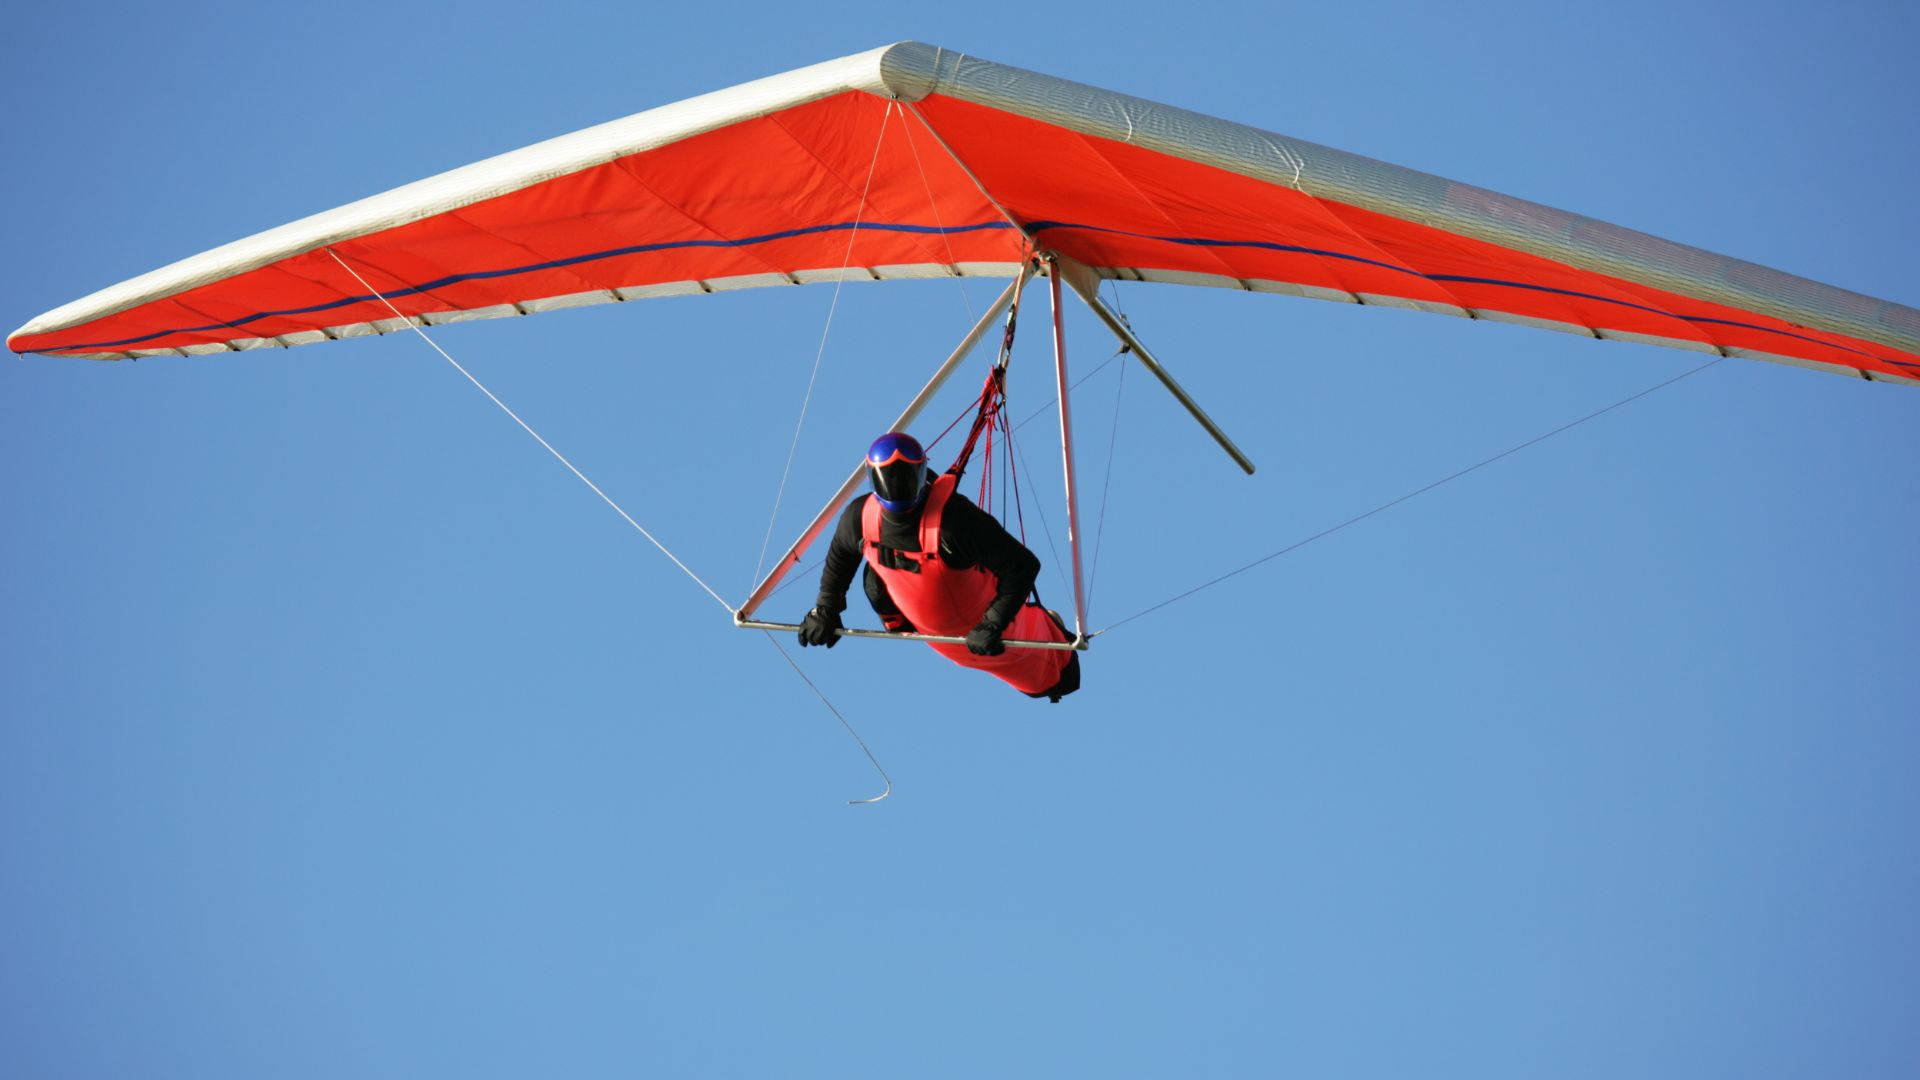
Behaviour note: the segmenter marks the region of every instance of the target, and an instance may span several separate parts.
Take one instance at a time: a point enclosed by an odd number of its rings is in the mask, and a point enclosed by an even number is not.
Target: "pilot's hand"
[[[838,611],[825,611],[817,607],[808,612],[803,621],[798,634],[799,644],[803,647],[814,645],[823,645],[830,649],[837,644],[843,624]]]
[[[970,653],[983,656],[995,656],[1003,654],[1006,648],[1003,638],[1003,626],[990,620],[983,620],[967,635],[966,644]]]

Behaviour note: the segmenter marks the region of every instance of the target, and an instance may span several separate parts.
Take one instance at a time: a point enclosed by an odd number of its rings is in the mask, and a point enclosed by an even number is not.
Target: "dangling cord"
[[[727,611],[731,614],[733,608],[711,587],[566,458],[506,405],[436,342],[411,318],[401,313],[384,294],[374,288],[332,248],[328,246],[327,253],[365,289],[384,304],[400,319],[544,448]]]
[[[888,101],[852,225],[839,274],[836,278],[834,290],[788,453],[752,579],[758,582],[784,493],[824,354],[841,289],[845,282],[845,271],[849,265],[887,128],[897,103]]]
[[[891,779],[858,733],[820,689],[812,681],[774,637],[771,632],[763,631],[768,641],[829,710],[861,749],[885,783],[885,789],[879,795],[865,799],[849,800],[848,805],[870,805],[888,797],[892,790]]]

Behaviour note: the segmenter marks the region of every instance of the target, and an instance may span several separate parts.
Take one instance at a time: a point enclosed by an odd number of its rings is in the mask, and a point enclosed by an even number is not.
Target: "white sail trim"
[[[317,343],[330,340],[380,335],[422,324],[429,327],[664,296],[695,296],[763,287],[844,281],[864,282],[962,277],[1015,277],[1021,264],[968,262],[957,264],[928,263],[795,272],[792,276],[775,273],[759,273],[719,278],[670,282],[612,290],[598,290],[483,308],[424,313],[410,319],[387,319],[330,326],[323,331],[304,331],[273,337],[245,336],[225,342],[174,348],[151,348],[59,354],[67,358],[114,360],[164,356],[197,355]]]
[[[1297,190],[1311,196],[1358,207],[1548,258],[1574,267],[1920,354],[1920,310],[1481,188],[1233,122],[916,43],[902,43],[886,51],[882,66],[897,97],[915,99],[928,85],[934,93],[1024,116],[1088,135],[1120,141]]]
[[[881,48],[677,102],[518,149],[259,233],[122,282],[45,313],[11,335],[54,333],[333,244],[406,224],[746,120],[852,90],[887,94],[880,63],[889,48]]]

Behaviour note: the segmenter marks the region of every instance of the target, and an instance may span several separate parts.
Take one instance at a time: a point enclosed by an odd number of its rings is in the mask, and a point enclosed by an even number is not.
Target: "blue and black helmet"
[[[873,441],[866,458],[876,497],[884,509],[896,514],[917,509],[925,499],[931,478],[926,465],[926,453],[914,437],[901,432],[890,432]]]

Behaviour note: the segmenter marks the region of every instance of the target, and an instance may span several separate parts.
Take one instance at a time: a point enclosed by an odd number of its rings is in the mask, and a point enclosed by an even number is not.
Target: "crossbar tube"
[[[966,645],[967,638],[958,636],[934,635],[915,632],[899,632],[843,628],[835,632],[837,636],[881,640],[911,641],[958,645]],[[1082,637],[1070,642],[1049,642],[1013,639],[1004,639],[1003,644],[1009,648],[1023,648],[1068,651],[1085,651],[1088,647],[1087,639]],[[742,618],[735,623],[742,628],[778,631],[799,632],[801,624],[771,622]]]

